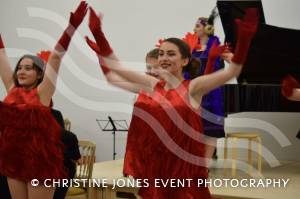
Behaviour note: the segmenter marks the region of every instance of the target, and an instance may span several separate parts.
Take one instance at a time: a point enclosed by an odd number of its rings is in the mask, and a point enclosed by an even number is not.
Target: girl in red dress
[[[112,71],[131,83],[134,83],[135,88],[143,91],[134,106],[132,118],[128,134],[128,138],[124,163],[124,174],[133,176],[134,178],[147,180],[150,183],[140,189],[139,194],[144,198],[159,199],[172,198],[185,199],[189,198],[198,199],[207,199],[212,198],[207,187],[196,182],[206,179],[208,173],[205,162],[205,146],[203,128],[198,115],[201,102],[202,96],[240,74],[242,67],[246,60],[248,49],[252,38],[256,31],[258,18],[256,10],[248,10],[244,21],[238,21],[238,40],[235,53],[229,68],[207,75],[198,77],[192,80],[184,80],[182,73],[184,67],[190,68],[192,63],[191,52],[189,46],[181,40],[176,38],[170,38],[163,41],[159,48],[158,62],[159,66],[157,73],[160,79],[148,75],[144,75],[123,67],[112,50],[101,29],[101,22],[99,17],[95,13],[90,7],[90,15],[89,26],[98,46],[97,55],[103,58],[102,64],[105,62],[109,68],[106,67],[104,72]],[[172,179],[182,180],[191,179],[191,183],[185,186],[173,187],[168,184],[165,188],[161,182]],[[216,52],[222,48],[215,48]]]
[[[66,177],[66,173],[63,165],[63,158],[62,145],[60,135],[60,128],[50,112],[51,100],[54,93],[57,75],[62,58],[68,47],[73,34],[82,21],[87,11],[87,5],[83,0],[76,11],[71,14],[69,24],[59,40],[50,56],[45,67],[42,58],[32,55],[24,55],[18,62],[14,71],[11,70],[5,51],[3,42],[0,35],[0,75],[8,94],[0,105],[0,174],[8,177],[8,183],[12,198],[17,199],[48,199],[53,198],[55,187],[48,188],[43,184],[45,179],[57,179]],[[39,186],[33,187],[30,181],[35,178],[41,182]]]

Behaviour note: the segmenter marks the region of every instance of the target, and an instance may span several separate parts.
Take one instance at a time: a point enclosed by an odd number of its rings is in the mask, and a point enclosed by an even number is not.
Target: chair
[[[65,130],[66,130],[70,131],[71,129],[71,121],[67,118],[64,119],[64,124]]]
[[[248,173],[251,177],[252,173],[252,141],[258,142],[257,143],[258,148],[257,161],[257,169],[260,175],[262,172],[262,142],[260,137],[258,133],[257,133],[235,132],[237,133],[228,133],[225,138],[224,143],[224,175],[228,174],[227,173],[226,171],[227,163],[227,143],[229,138],[232,138],[233,141],[232,146],[232,176],[236,176],[236,166],[237,152],[236,143],[238,139],[248,139]]]
[[[95,161],[95,156],[96,144],[92,142],[83,140],[79,140],[79,146],[81,155],[81,159],[79,161],[78,160],[76,173],[74,179],[84,180],[85,179],[91,179],[92,175],[93,167],[93,165]],[[70,187],[66,195],[66,199],[88,199],[89,193],[89,188],[82,185],[80,186],[82,187]]]

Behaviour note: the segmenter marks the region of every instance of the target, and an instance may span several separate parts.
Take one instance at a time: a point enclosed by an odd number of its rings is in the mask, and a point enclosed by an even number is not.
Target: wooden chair
[[[232,145],[232,176],[236,176],[236,167],[237,151],[236,144],[238,139],[248,139],[248,173],[251,177],[252,173],[252,141],[258,142],[257,143],[258,148],[257,161],[257,169],[260,175],[262,172],[262,142],[260,137],[258,133],[238,132],[234,133],[227,133],[227,134],[224,141],[224,175],[228,174],[227,173],[227,160],[227,143],[229,138],[231,138],[233,142]]]
[[[79,146],[81,155],[81,159],[79,161],[78,160],[76,173],[74,179],[84,180],[85,179],[91,179],[92,175],[93,167],[94,161],[95,163],[95,158],[96,144],[92,142],[83,140],[79,140]],[[88,199],[89,195],[89,187],[84,187],[82,183],[80,187],[70,187],[67,193],[66,198],[67,199]]]

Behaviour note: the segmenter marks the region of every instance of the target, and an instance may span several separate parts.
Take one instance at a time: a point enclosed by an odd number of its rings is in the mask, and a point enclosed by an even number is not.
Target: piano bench
[[[257,159],[257,170],[259,174],[260,175],[261,175],[262,169],[262,143],[261,138],[258,133],[238,132],[234,132],[236,133],[227,133],[224,140],[224,175],[227,175],[227,147],[228,139],[232,137],[232,176],[236,176],[236,169],[237,149],[236,144],[238,139],[248,139],[248,173],[251,177],[252,175],[252,141],[258,142],[257,143],[258,148]]]

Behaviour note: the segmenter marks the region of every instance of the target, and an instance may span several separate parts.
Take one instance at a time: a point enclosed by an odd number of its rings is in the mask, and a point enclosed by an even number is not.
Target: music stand
[[[96,121],[98,124],[98,125],[102,131],[107,131],[112,132],[113,136],[113,160],[115,160],[116,152],[116,145],[115,147],[116,140],[115,142],[116,136],[116,132],[119,132],[128,131],[128,126],[126,120],[114,120],[109,116],[108,115],[108,120],[102,120],[96,119]],[[101,124],[102,122],[102,126]]]

